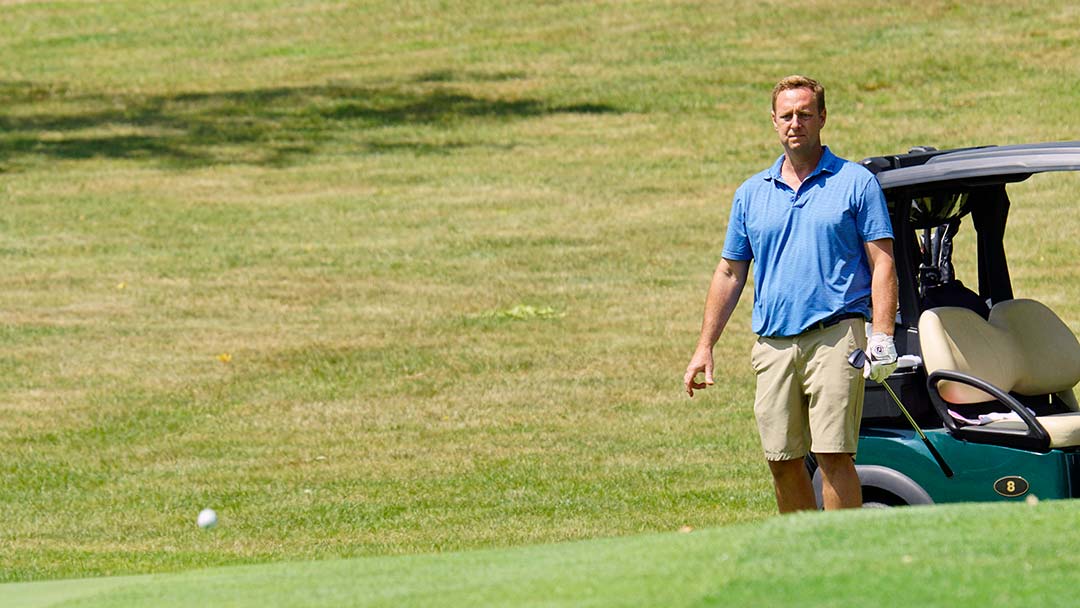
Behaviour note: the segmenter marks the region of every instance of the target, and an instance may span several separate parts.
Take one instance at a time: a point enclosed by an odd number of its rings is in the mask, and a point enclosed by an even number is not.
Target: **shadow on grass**
[[[540,99],[488,97],[463,92],[449,83],[462,77],[452,72],[428,72],[406,86],[367,86],[331,85],[163,95],[74,94],[64,87],[30,82],[0,82],[0,105],[8,112],[0,117],[0,162],[16,163],[24,160],[108,158],[146,160],[179,167],[240,163],[271,166],[288,165],[335,142],[359,154],[411,153],[416,154],[448,154],[473,144],[458,139],[448,142],[444,132],[478,121],[508,121],[564,113],[602,114],[618,111],[606,104],[557,105]],[[475,81],[486,82],[518,77],[509,73],[485,77],[465,75]],[[424,127],[403,136],[386,129],[393,127]]]

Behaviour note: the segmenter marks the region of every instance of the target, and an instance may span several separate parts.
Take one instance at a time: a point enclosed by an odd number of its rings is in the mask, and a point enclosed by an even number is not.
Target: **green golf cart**
[[[868,380],[856,463],[866,506],[894,506],[966,501],[1024,500],[1080,497],[1080,409],[1072,389],[1080,380],[1080,344],[1067,325],[1046,305],[1013,292],[1003,241],[1010,207],[1009,186],[1048,171],[1080,171],[1080,141],[1015,146],[995,146],[955,150],[915,149],[906,154],[867,158],[861,163],[875,174],[885,193],[895,234],[894,246],[899,288],[896,342],[902,364],[887,381],[891,390]],[[954,244],[977,252],[977,268],[961,278],[953,264]],[[807,461],[821,503],[821,478],[812,459]],[[920,436],[921,432],[941,456],[937,459]]]

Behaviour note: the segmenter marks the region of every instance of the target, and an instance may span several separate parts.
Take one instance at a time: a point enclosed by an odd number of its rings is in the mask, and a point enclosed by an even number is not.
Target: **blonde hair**
[[[800,75],[791,75],[780,80],[775,86],[772,92],[772,109],[775,110],[776,99],[780,93],[786,90],[805,88],[812,90],[816,99],[819,112],[825,112],[825,91],[823,86],[816,80]]]

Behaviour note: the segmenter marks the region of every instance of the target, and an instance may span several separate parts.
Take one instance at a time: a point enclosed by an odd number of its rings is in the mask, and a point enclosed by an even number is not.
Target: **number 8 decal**
[[[994,484],[994,490],[999,494],[1006,497],[1018,497],[1027,493],[1030,488],[1029,484],[1024,478],[1017,476],[1008,476],[998,479]]]

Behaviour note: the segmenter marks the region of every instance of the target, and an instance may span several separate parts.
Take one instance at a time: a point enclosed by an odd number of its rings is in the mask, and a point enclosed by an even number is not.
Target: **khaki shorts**
[[[757,375],[757,385],[754,409],[766,459],[770,461],[790,460],[805,457],[809,451],[816,453],[856,453],[863,405],[864,381],[861,370],[851,367],[846,359],[857,348],[866,349],[865,322],[859,318],[842,320],[834,326],[808,331],[795,337],[775,338],[760,337],[752,349],[751,363]]]

